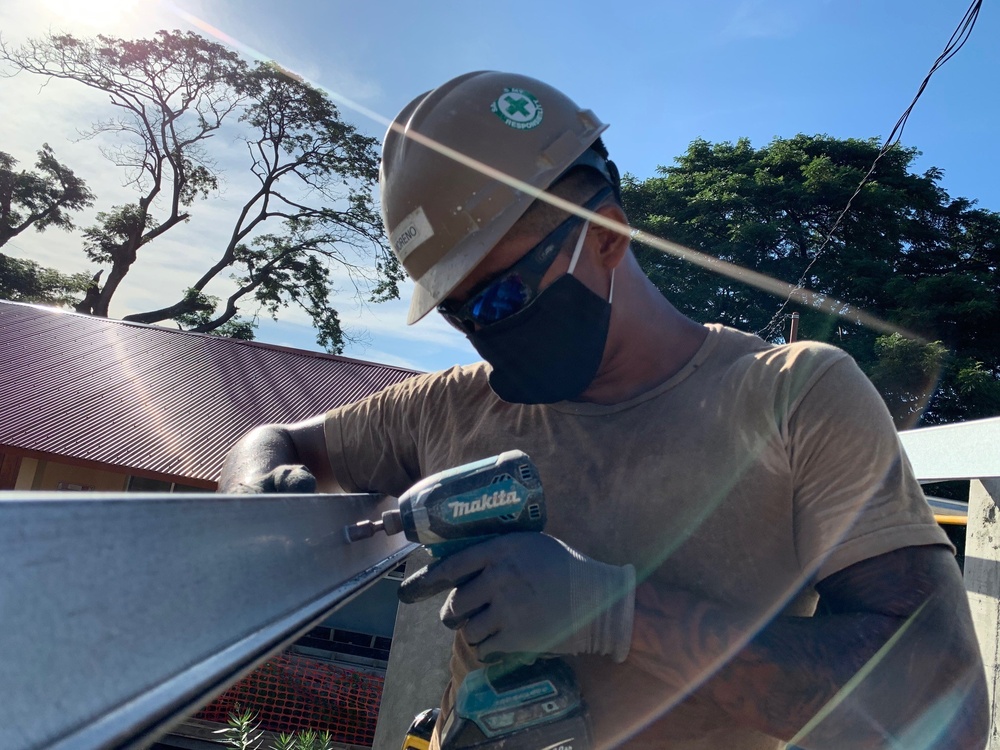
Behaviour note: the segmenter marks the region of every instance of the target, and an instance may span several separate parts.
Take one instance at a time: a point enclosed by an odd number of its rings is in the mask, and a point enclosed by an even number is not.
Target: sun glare
[[[150,0],[43,0],[44,7],[54,16],[52,20],[53,26],[68,29],[74,27],[85,26],[98,29],[112,27],[135,16],[142,6],[152,6]]]

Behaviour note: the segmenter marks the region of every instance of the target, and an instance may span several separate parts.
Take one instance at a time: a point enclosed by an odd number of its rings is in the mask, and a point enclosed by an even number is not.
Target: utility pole
[[[790,331],[788,340],[788,344],[797,341],[798,336],[799,316],[799,312],[795,312],[790,315],[791,322],[790,325]]]

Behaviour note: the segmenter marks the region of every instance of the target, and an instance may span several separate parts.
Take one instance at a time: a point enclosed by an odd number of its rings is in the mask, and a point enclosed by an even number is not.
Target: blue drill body
[[[347,528],[349,541],[370,537],[380,529],[389,534],[403,532],[408,540],[424,545],[434,557],[441,558],[497,535],[519,531],[543,531],[546,520],[544,495],[536,466],[524,452],[515,450],[434,474],[417,483],[399,498],[398,510],[385,511],[380,521],[365,521]],[[442,750],[533,750],[550,747],[565,750],[587,750],[590,738],[584,710],[573,673],[562,660],[509,655],[503,661],[469,673],[456,691],[454,708],[440,725]]]

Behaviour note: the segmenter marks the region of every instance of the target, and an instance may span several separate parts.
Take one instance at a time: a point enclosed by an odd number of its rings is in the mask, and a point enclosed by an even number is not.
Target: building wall
[[[31,490],[39,462],[36,458],[20,458],[20,467],[13,488],[14,490],[23,491]]]
[[[65,464],[49,460],[22,459],[21,467],[15,488],[39,491],[50,491],[83,489],[87,490],[111,492],[125,490],[128,478],[127,474]]]
[[[0,452],[0,490],[4,490],[13,489],[20,471],[21,459],[20,457]]]

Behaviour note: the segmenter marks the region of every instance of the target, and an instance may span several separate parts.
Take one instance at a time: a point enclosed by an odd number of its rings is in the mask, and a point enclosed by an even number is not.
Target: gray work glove
[[[264,474],[243,480],[231,489],[233,493],[240,494],[291,493],[309,494],[315,492],[317,484],[315,478],[304,465],[289,464],[278,466]]]
[[[401,584],[400,599],[406,602],[419,601],[449,588],[453,588],[440,614],[443,623],[451,629],[460,629],[481,662],[495,661],[499,654],[555,655],[584,653],[606,655],[621,663],[629,652],[634,614],[635,568],[631,565],[617,566],[595,561],[551,536],[536,532],[522,532],[498,536],[460,551],[416,572]]]

